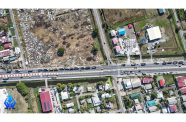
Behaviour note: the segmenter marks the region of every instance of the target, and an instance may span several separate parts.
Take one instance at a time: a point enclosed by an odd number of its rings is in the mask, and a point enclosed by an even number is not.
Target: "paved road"
[[[185,40],[184,35],[185,31],[182,29],[181,24],[179,20],[175,9],[173,9],[174,16],[176,21],[176,25],[181,28],[178,33],[180,35],[183,45],[185,52],[186,50],[186,38]]]
[[[22,60],[22,65],[25,70],[26,67],[25,62],[23,54],[24,51],[21,44],[21,40],[19,36],[18,30],[16,24],[13,11],[12,9],[9,9],[10,16],[12,21],[15,32],[15,35],[17,40],[16,40],[18,44],[21,51],[20,56],[21,62]]]
[[[80,68],[77,70],[67,68],[61,69],[55,69],[54,71],[43,69],[32,69],[27,70],[27,69],[14,70],[8,73],[6,72],[5,71],[0,73],[0,80],[13,81],[28,80],[43,79],[47,78],[48,79],[53,79],[58,78],[56,79],[71,78],[76,78],[95,77],[112,76],[116,77],[125,76],[133,76],[148,75],[157,74],[170,73],[174,74],[181,73],[186,73],[186,65],[176,64],[178,65],[173,64],[169,64],[163,65],[161,63],[159,64],[146,64],[146,66],[142,66],[138,65],[134,66],[126,65],[128,66],[121,66],[116,65],[106,66],[100,66],[95,69],[92,69],[92,67],[89,69],[81,69],[80,71]],[[183,63],[186,64],[186,62]]]
[[[104,30],[102,27],[102,23],[101,18],[99,12],[99,10],[97,9],[93,9],[93,13],[97,26],[99,31],[99,35],[101,40],[101,42],[105,56],[106,56],[108,65],[113,64],[113,63],[110,57],[111,56],[111,52],[108,44],[107,41]]]

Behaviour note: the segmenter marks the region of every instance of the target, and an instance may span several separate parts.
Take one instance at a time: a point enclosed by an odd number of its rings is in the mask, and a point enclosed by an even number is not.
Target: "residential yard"
[[[170,86],[171,85],[175,84],[174,77],[173,75],[165,75],[163,76],[166,82],[166,85]]]

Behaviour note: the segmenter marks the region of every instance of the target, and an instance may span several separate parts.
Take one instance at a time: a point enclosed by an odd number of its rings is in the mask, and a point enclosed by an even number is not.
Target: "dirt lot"
[[[8,91],[12,94],[14,99],[15,99],[16,103],[15,109],[8,112],[13,113],[27,113],[28,111],[27,107],[28,109],[28,102],[27,104],[24,98],[24,96],[23,98],[19,92],[18,92],[16,88],[11,88],[13,89],[8,89]]]
[[[38,57],[34,56],[36,52],[41,50],[41,53],[39,54],[38,55],[40,66],[42,65],[45,66],[58,66],[58,65],[62,66],[62,65],[66,66],[85,65],[92,65],[99,64],[103,61],[101,51],[99,50],[97,54],[98,55],[93,55],[91,52],[93,45],[98,41],[97,39],[93,39],[91,35],[94,27],[92,23],[92,17],[89,10],[67,10],[61,9],[55,10],[54,14],[49,16],[48,13],[49,11],[46,9],[42,11],[40,10],[30,10],[33,12],[27,12],[27,13],[32,19],[32,20],[31,24],[30,21],[27,22],[30,26],[31,27],[29,31],[33,33],[37,38],[40,41],[38,45],[42,45],[37,49],[33,50],[33,52],[29,52],[29,50],[33,47],[29,47],[30,43],[32,45],[31,41],[27,42],[26,43],[28,54],[30,53],[29,58],[32,59],[32,64],[34,67],[34,60],[36,60],[32,57]],[[57,54],[57,50],[62,47],[66,50],[63,56],[64,57],[58,57]],[[49,61],[42,61],[46,58],[44,57],[49,57]],[[35,47],[36,49],[36,46],[32,46]]]
[[[113,25],[119,22],[120,23],[126,22],[126,21],[130,22],[131,21],[140,19],[140,20],[144,18],[142,17],[151,17],[156,16],[158,15],[157,10],[158,9],[104,9],[103,12],[104,12],[104,16],[107,22],[111,25]]]

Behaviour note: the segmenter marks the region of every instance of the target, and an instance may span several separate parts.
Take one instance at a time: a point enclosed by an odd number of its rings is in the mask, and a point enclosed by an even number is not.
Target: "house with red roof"
[[[3,45],[4,49],[8,49],[12,48],[12,43],[6,43]]]
[[[11,53],[9,49],[4,50],[0,51],[0,57],[5,57],[10,55]]]
[[[185,94],[186,94],[186,87],[184,87],[180,89],[182,95]]]
[[[153,79],[152,77],[144,77],[142,80],[143,85],[144,84],[147,84],[152,83]]]
[[[164,87],[166,82],[163,76],[157,76],[156,80],[159,85],[159,87]]]
[[[45,113],[50,112],[52,112],[53,109],[51,100],[49,91],[42,91],[40,94],[40,99],[42,107],[42,111]]]
[[[169,109],[171,113],[176,113],[177,111],[177,106],[175,105],[169,105]]]
[[[186,76],[180,76],[176,77],[177,84],[179,88],[181,88],[185,86],[186,86]]]

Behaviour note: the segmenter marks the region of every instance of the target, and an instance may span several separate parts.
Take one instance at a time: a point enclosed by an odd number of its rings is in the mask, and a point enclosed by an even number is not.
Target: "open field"
[[[19,14],[20,23],[22,23],[22,27],[23,35],[25,40],[28,56],[29,63],[31,67],[52,66],[66,66],[87,65],[91,65],[100,64],[103,60],[102,55],[100,50],[99,41],[95,38],[92,37],[92,33],[95,27],[94,25],[92,16],[89,10],[71,9],[66,10],[64,9],[51,10],[47,9],[43,10],[34,10],[28,9],[30,10],[20,10],[18,16]],[[65,49],[64,55],[60,58],[57,54],[57,51],[60,47]],[[96,55],[91,52],[94,45],[99,49]],[[22,15],[29,19],[26,22]],[[35,38],[31,42],[30,38]],[[30,36],[27,35],[32,35]]]

